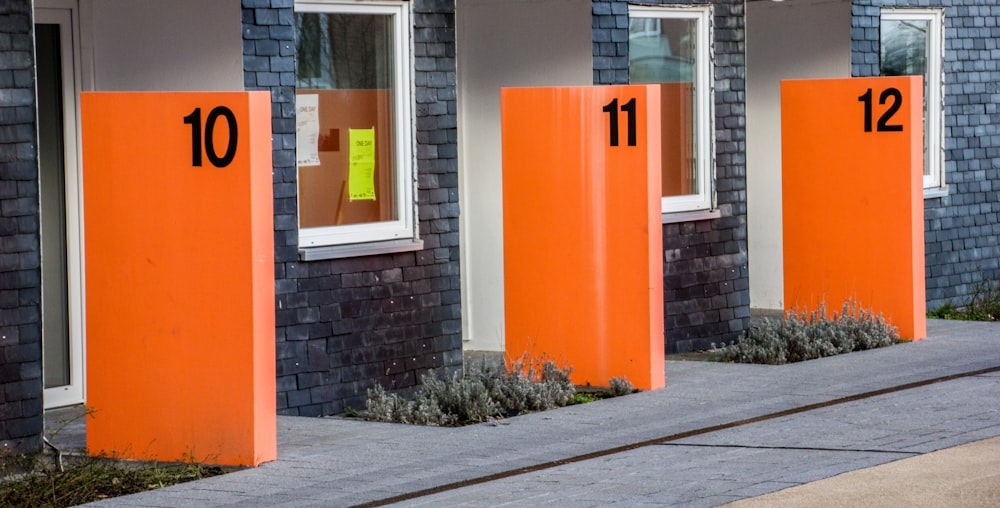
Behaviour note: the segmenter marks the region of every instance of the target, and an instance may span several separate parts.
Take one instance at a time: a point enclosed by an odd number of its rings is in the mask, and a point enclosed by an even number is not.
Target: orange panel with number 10
[[[87,451],[128,458],[168,461],[190,460],[229,465],[256,465],[276,458],[273,225],[270,127],[271,103],[267,92],[225,93],[84,93],[81,102],[85,200],[87,403],[94,411],[87,423]]]

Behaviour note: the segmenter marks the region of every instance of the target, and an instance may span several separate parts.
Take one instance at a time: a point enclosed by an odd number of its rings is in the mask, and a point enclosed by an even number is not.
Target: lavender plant
[[[825,304],[821,304],[818,309],[811,311],[790,312],[784,319],[774,320],[766,318],[757,326],[740,336],[736,343],[722,350],[722,361],[743,363],[784,364],[891,345],[900,342],[898,330],[870,308],[862,308],[852,298],[843,303],[841,311],[827,318]]]
[[[561,367],[552,361],[531,359],[526,356],[504,368],[489,367],[484,363],[463,373],[455,373],[451,378],[441,377],[433,370],[421,377],[421,383],[411,400],[394,393],[387,393],[380,385],[368,390],[367,409],[364,415],[368,420],[430,425],[452,425],[481,422],[529,411],[542,411],[571,404],[576,391],[570,380],[571,367]],[[631,384],[623,377],[612,379],[612,395],[622,395],[634,391]]]

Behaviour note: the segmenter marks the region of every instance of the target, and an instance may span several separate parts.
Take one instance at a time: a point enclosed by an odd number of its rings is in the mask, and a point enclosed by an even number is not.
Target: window
[[[888,10],[882,10],[880,26],[880,75],[887,76],[921,75],[924,79],[924,127],[925,139],[924,188],[928,190],[935,189],[944,189],[943,138],[942,64],[943,58],[943,14],[941,10],[917,9]]]
[[[713,184],[712,178],[713,146],[711,90],[710,31],[711,7],[656,7],[631,5],[629,10],[629,79],[631,83],[662,83],[663,138],[662,143],[662,213],[706,210],[712,208]]]
[[[318,0],[295,2],[297,72],[296,81],[296,144],[298,175],[299,243],[302,248],[414,239],[414,225],[408,2],[339,2]]]

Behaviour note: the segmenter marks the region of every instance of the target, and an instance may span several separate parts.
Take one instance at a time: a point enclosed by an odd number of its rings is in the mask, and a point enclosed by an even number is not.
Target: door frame
[[[69,342],[70,384],[44,390],[43,400],[45,409],[83,403],[85,399],[85,315],[84,292],[83,209],[82,168],[80,155],[79,112],[79,98],[81,79],[80,61],[79,10],[76,0],[35,0],[34,24],[54,24],[59,26],[62,63],[64,160],[66,212],[67,312]]]

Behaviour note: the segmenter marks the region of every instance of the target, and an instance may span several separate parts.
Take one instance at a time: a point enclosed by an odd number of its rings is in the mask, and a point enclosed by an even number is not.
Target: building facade
[[[278,412],[313,417],[363,406],[367,387],[410,388],[427,369],[460,369],[463,352],[504,350],[499,88],[511,86],[602,85],[647,82],[678,82],[677,126],[675,171],[663,173],[664,349],[679,353],[734,339],[749,326],[750,308],[782,309],[779,83],[783,79],[922,73],[939,86],[928,101],[925,193],[927,306],[965,302],[980,281],[997,278],[1000,231],[994,187],[1000,179],[1000,135],[997,130],[1000,71],[1000,9],[990,0],[711,0],[632,2],[613,0],[219,0],[208,3],[191,0],[0,0],[0,433],[6,447],[35,450],[40,444],[43,408],[85,401],[83,242],[77,96],[84,91],[270,90],[272,99]],[[381,153],[371,186],[355,188],[341,146],[364,134],[373,137]]]

